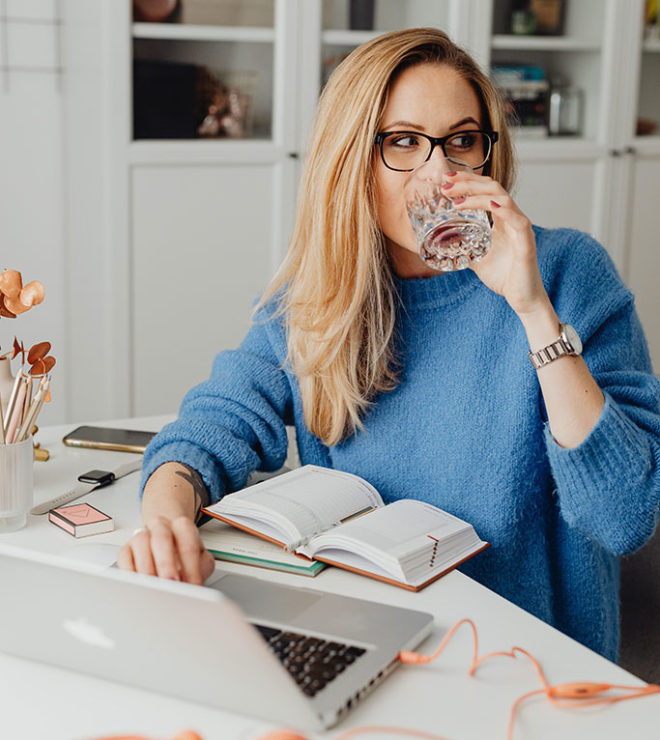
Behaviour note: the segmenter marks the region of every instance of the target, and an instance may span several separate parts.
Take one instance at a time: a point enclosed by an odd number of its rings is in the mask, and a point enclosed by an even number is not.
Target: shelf
[[[643,52],[649,52],[660,53],[660,39],[646,39],[643,43]]]
[[[638,136],[633,139],[633,147],[636,154],[656,156],[660,156],[660,135],[651,135],[647,136]]]
[[[340,30],[327,30],[322,33],[322,42],[324,45],[345,46],[358,46],[371,40],[385,32],[381,31],[362,31]]]
[[[281,147],[275,144],[269,139],[258,139],[223,139],[209,140],[201,139],[179,140],[138,140],[130,143],[128,149],[128,162],[132,165],[165,166],[190,165],[239,164],[266,164],[275,163],[281,159],[282,154]]]
[[[514,50],[549,51],[576,51],[587,52],[600,51],[601,44],[597,41],[564,36],[542,36],[494,35],[491,42],[491,49]]]
[[[145,39],[199,41],[270,43],[274,42],[275,32],[273,28],[199,25],[164,23],[133,23],[132,28],[132,35],[134,39]]]

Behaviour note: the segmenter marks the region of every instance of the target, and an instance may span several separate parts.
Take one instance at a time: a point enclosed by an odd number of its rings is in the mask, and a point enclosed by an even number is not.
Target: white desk
[[[14,658],[0,654],[0,736],[20,740],[83,740],[120,733],[141,734],[164,740],[184,728],[196,729],[206,740],[252,740],[274,725]],[[472,679],[466,674],[472,655],[471,633],[463,627],[438,660],[425,666],[402,666],[335,729],[312,737],[333,738],[345,730],[365,724],[393,725],[426,730],[453,740],[504,739],[511,706],[517,697],[540,686],[535,670],[526,659],[495,658],[483,665]],[[550,682],[591,681],[641,685],[640,681],[456,571],[416,594],[329,567],[314,579],[222,562],[226,570],[248,571],[258,578],[271,579],[421,609],[435,614],[436,630],[420,649],[430,653],[446,630],[463,617],[471,617],[478,626],[481,654],[522,645],[540,660]],[[531,699],[518,711],[514,740],[569,740],[596,737],[600,739],[653,738],[660,736],[660,696],[651,696],[612,706],[573,710],[554,709],[542,698]],[[124,543],[139,522],[137,473],[83,498],[114,517],[117,531],[77,541],[48,522],[46,517],[30,517],[25,530],[0,536],[1,541],[44,552],[63,555],[99,542]],[[70,426],[40,430],[37,438],[51,453],[51,461],[35,464],[35,504],[69,488],[78,474],[93,468],[110,468],[128,456],[121,453],[66,448],[58,442]],[[112,425],[157,430],[166,419],[135,420]],[[378,735],[368,735],[369,740],[381,740]]]

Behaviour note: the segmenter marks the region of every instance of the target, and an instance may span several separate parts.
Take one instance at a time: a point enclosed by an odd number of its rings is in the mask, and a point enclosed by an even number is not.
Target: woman
[[[178,420],[158,434],[145,454],[143,516],[147,529],[136,534],[120,553],[120,567],[200,583],[214,567],[193,526],[201,505],[243,486],[251,470],[277,470],[287,453],[286,424],[295,424],[301,461],[355,472],[373,483],[387,501],[407,496],[429,501],[471,522],[492,548],[462,566],[462,571],[612,660],[618,651],[618,556],[641,546],[653,531],[660,492],[660,434],[659,391],[632,299],[602,247],[581,232],[534,228],[509,195],[513,180],[513,158],[501,101],[476,64],[437,29],[414,29],[388,34],[359,47],[338,67],[322,94],[303,179],[298,214],[288,256],[256,308],[256,321],[239,349],[218,354],[210,379],[185,397]],[[491,251],[468,269],[444,274],[433,271],[419,257],[405,207],[404,186],[408,171],[426,162],[438,171],[457,208],[489,210],[493,223]],[[455,172],[448,157],[464,142],[474,142],[465,157],[474,170]]]

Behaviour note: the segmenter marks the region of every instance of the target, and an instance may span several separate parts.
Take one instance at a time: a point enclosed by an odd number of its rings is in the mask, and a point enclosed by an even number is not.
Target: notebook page
[[[293,524],[304,539],[332,527],[342,520],[364,511],[382,506],[383,502],[375,488],[362,479],[351,474],[315,466],[305,466],[254,485],[235,494],[241,501],[275,511]],[[231,496],[224,499],[229,503]]]
[[[340,529],[314,539],[314,546],[325,546],[327,541],[336,537],[353,540],[382,551],[398,559],[403,559],[407,554],[421,546],[433,546],[431,537],[441,540],[471,527],[467,523],[435,507],[419,501],[408,499],[394,502],[367,515],[345,524]]]

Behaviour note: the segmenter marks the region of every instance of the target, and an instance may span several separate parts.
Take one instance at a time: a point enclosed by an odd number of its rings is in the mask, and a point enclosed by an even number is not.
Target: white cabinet
[[[133,334],[132,370],[134,411],[138,415],[149,415],[159,408],[175,408],[189,387],[207,378],[217,348],[237,346],[247,332],[252,301],[264,286],[271,272],[272,210],[274,205],[272,165],[262,164],[249,167],[237,164],[211,167],[135,167],[132,173],[132,235],[131,295]],[[235,219],[235,213],[245,213],[245,218]]]
[[[63,17],[66,28],[67,110],[70,261],[79,287],[70,298],[72,381],[74,387],[73,416],[79,418],[157,414],[175,411],[188,387],[208,376],[212,358],[219,349],[237,346],[248,327],[251,305],[281,261],[292,224],[296,186],[299,127],[298,94],[299,0],[246,0],[241,3],[224,3],[228,25],[133,22],[130,0],[64,0]],[[134,122],[133,111],[141,87],[136,85],[137,59],[152,77],[174,69],[175,76],[154,83],[161,94],[150,101],[168,130],[178,135],[177,123],[164,120],[176,107],[175,89],[183,96],[190,92],[190,71],[195,64],[217,73],[228,86],[248,87],[252,100],[251,127],[244,138],[183,139],[146,137]],[[92,286],[95,301],[83,300],[83,286]],[[186,75],[183,85],[176,88],[179,73]],[[158,115],[149,124],[159,126]]]
[[[558,75],[582,91],[584,98],[583,128],[580,137],[552,137],[542,140],[520,140],[517,146],[520,163],[516,200],[534,222],[544,226],[570,226],[590,232],[605,245],[637,299],[637,307],[649,341],[655,371],[660,370],[660,295],[654,287],[660,273],[660,262],[655,257],[656,230],[650,216],[658,210],[660,189],[660,42],[643,39],[644,0],[568,0],[563,36],[514,36],[506,33],[507,0],[492,1],[492,35],[490,39],[490,63],[514,62],[541,65],[551,78]],[[646,127],[647,135],[637,135]]]
[[[628,223],[630,248],[628,255],[627,273],[629,286],[636,296],[636,305],[646,332],[650,347],[652,361],[656,372],[660,370],[660,231],[658,227],[660,220],[660,146],[655,146],[653,154],[638,153],[635,159],[629,197],[629,219]]]
[[[583,126],[578,136],[515,140],[521,165],[516,198],[535,223],[548,226],[572,226],[592,233],[604,243],[634,290],[656,363],[660,363],[660,304],[653,284],[657,269],[653,215],[659,199],[660,135],[636,136],[637,118],[660,120],[660,43],[642,40],[643,0],[569,0],[562,36],[513,36],[509,27],[511,0],[375,0],[371,28],[351,27],[350,0],[249,0],[224,6],[240,15],[218,25],[132,22],[130,0],[63,0],[69,227],[69,271],[77,288],[70,297],[73,415],[81,418],[174,412],[188,386],[207,375],[215,351],[238,344],[248,324],[250,305],[284,256],[294,216],[297,182],[321,84],[335,65],[357,45],[385,30],[429,24],[443,28],[487,67],[508,62],[537,65],[581,88],[585,100]],[[156,63],[199,64],[239,82],[252,94],[252,126],[245,139],[135,139],[133,125],[133,59]]]

